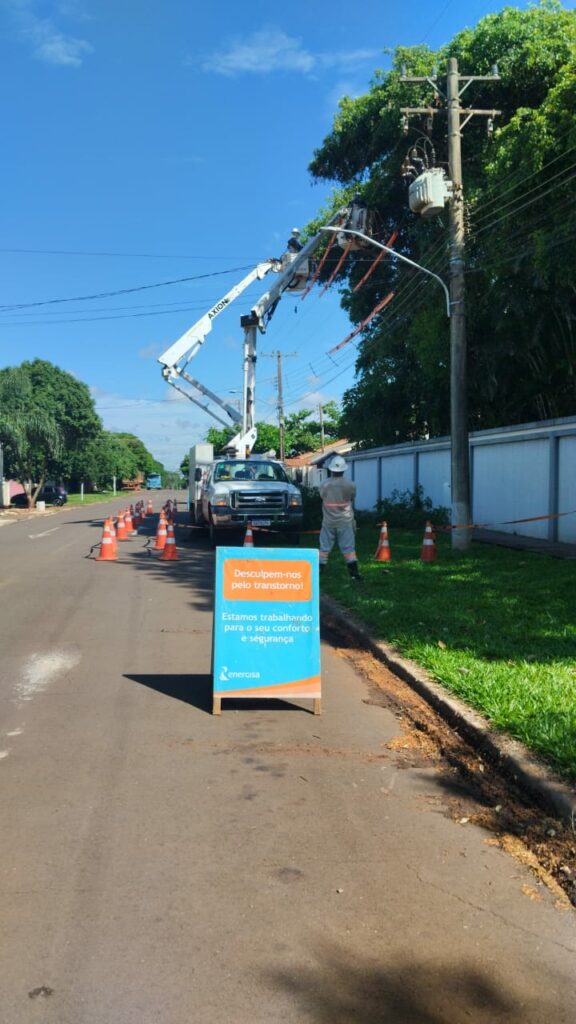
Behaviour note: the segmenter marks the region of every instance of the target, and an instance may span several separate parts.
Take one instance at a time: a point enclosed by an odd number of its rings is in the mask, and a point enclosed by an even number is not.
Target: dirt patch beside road
[[[538,885],[546,885],[556,898],[557,906],[565,909],[576,905],[576,834],[573,829],[547,814],[531,803],[510,777],[495,768],[485,756],[477,751],[440,717],[438,713],[406,683],[392,673],[376,657],[359,646],[352,634],[346,635],[340,622],[331,624],[330,615],[323,617],[325,637],[340,656],[349,660],[357,671],[372,685],[369,703],[386,707],[394,713],[398,721],[399,733],[387,746],[396,755],[398,767],[433,767],[441,776],[443,794],[433,799],[442,812],[463,828],[470,823],[483,827],[489,834],[485,842],[499,847],[530,868]],[[536,888],[525,894],[530,898],[539,898]]]

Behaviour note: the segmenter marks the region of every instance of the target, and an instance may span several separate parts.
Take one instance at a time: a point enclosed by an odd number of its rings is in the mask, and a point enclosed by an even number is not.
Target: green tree
[[[109,487],[114,478],[130,480],[135,478],[139,472],[137,459],[133,450],[121,436],[111,432],[103,431],[87,445],[81,457],[77,462],[77,472],[81,480],[99,487]]]
[[[35,408],[31,377],[23,367],[0,371],[0,439],[4,446],[5,472],[23,484],[27,498],[29,509],[33,507],[47,476],[57,472],[63,452],[63,435],[54,417],[47,410]]]
[[[446,217],[427,221],[410,214],[401,169],[404,154],[415,145],[430,154],[433,141],[439,163],[447,159],[445,110],[434,117],[431,141],[426,141],[424,124],[414,120],[407,140],[400,135],[401,106],[428,106],[435,101],[428,83],[406,84],[400,81],[402,64],[410,75],[427,75],[435,64],[441,73],[449,56],[458,57],[461,74],[488,74],[495,61],[499,64],[500,82],[473,83],[475,107],[502,110],[492,144],[487,140],[484,119],[472,120],[464,131],[465,185],[468,207],[468,332],[470,356],[470,427],[478,427],[572,413],[576,396],[576,309],[574,232],[576,227],[573,156],[576,145],[576,19],[558,3],[548,0],[522,11],[512,7],[482,19],[475,28],[463,31],[437,53],[422,45],[396,48],[390,72],[377,71],[368,94],[341,102],[331,132],[316,152],[310,168],[313,176],[338,183],[331,207],[317,218],[321,222],[358,188],[373,214],[373,233],[383,242],[397,230],[394,248],[446,278],[449,270]],[[346,393],[343,405],[343,433],[363,443],[380,443],[444,433],[449,430],[449,367],[448,332],[442,296],[436,284],[386,257],[359,291],[354,292],[374,256],[370,251],[350,255],[339,275],[343,305],[355,324],[362,322],[384,296],[393,290],[395,299],[363,331],[356,365],[358,382]],[[323,270],[324,279],[333,271],[341,252],[334,247]]]
[[[33,507],[39,492],[48,476],[57,471],[62,460],[63,438],[62,431],[53,415],[45,409],[34,407],[34,398],[30,376],[23,367],[0,370],[0,439],[4,445],[5,473],[15,477],[22,485],[27,497],[28,507]]]
[[[69,479],[73,476],[75,460],[89,441],[96,437],[102,428],[102,423],[95,409],[94,401],[86,384],[67,372],[46,360],[37,359],[21,364],[21,370],[28,377],[31,387],[30,409],[42,410],[50,414],[56,422],[61,433],[62,441],[59,460],[52,467],[52,474],[58,477]]]
[[[301,410],[285,415],[285,449],[288,455],[315,450],[320,447],[322,428],[319,420],[312,419],[314,410]],[[263,454],[272,450],[278,455],[280,450],[279,428],[275,425],[259,421],[256,425],[258,437],[254,450],[254,454]],[[330,401],[323,405],[325,444],[338,439],[340,435],[340,416],[337,403]],[[232,428],[209,428],[206,437],[207,442],[213,444],[215,453],[221,453],[237,431]]]
[[[164,472],[164,466],[158,461],[154,457],[146,448],[143,442],[136,435],[125,432],[120,432],[115,435],[123,441],[132,452],[135,459],[136,467],[135,476],[138,471],[146,475],[156,473],[162,475]]]

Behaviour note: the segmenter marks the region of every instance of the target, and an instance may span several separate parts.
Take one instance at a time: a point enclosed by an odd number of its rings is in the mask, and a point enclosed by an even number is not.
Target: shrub
[[[377,503],[376,508],[378,517],[392,527],[412,529],[422,527],[426,520],[431,520],[437,525],[447,524],[449,520],[449,510],[442,506],[434,507],[431,499],[424,496],[423,487],[419,486],[415,491],[406,490],[402,492],[395,490],[386,498]]]

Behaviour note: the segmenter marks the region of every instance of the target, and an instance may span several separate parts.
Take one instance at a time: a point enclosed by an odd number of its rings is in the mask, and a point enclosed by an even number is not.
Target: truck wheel
[[[209,526],[209,538],[211,547],[214,549],[221,543],[222,535],[222,531],[215,527],[212,519],[210,519]]]

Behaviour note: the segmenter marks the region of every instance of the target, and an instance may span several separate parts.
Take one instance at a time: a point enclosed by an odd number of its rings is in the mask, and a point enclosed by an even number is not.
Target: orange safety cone
[[[167,534],[164,549],[161,556],[161,560],[178,560],[178,556],[177,551],[174,533],[174,529],[171,523],[167,523]]]
[[[119,542],[128,540],[125,521],[124,516],[122,512],[120,512],[118,518],[116,530],[117,540]]]
[[[129,508],[125,513],[124,517],[127,536],[135,536],[137,532],[134,528],[134,525],[132,517],[131,509]]]
[[[252,524],[248,521],[243,547],[254,547],[254,541],[252,528]]]
[[[153,515],[154,513],[153,507],[151,499],[148,499],[148,502],[146,510],[146,515],[147,517]]]
[[[166,521],[162,515],[160,515],[155,539],[154,550],[164,551],[167,537],[167,526]]]
[[[388,535],[387,523],[384,521],[381,526],[377,549],[374,556],[377,561],[384,562],[391,562],[391,552]]]
[[[436,552],[433,529],[430,521],[426,521],[424,536],[421,549],[421,561],[426,562],[434,562],[436,558]]]
[[[98,561],[113,561],[117,560],[115,541],[111,533],[111,525],[109,520],[106,520],[104,524],[100,548],[100,552],[96,559]]]
[[[117,536],[114,524],[114,519],[110,516],[108,520],[110,535],[112,539],[112,544],[114,556],[115,558],[117,555]]]

